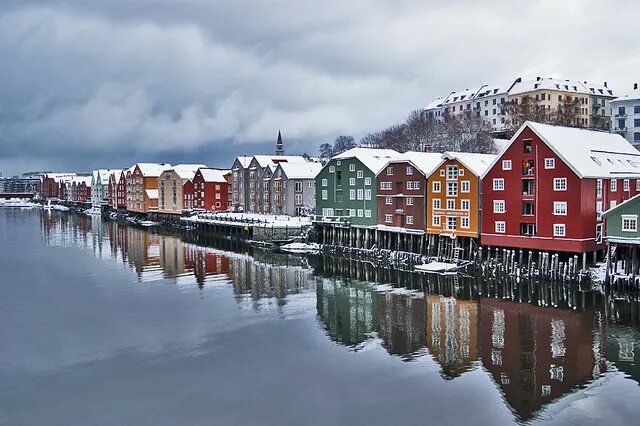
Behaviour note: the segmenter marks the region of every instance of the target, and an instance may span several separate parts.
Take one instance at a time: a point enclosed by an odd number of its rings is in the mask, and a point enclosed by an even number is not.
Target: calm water
[[[640,310],[632,295],[605,296],[575,287],[432,277],[376,269],[372,265],[318,257],[307,259],[236,248],[230,242],[192,241],[66,213],[0,209],[0,425],[382,425],[551,423],[556,424],[636,424],[640,408]]]

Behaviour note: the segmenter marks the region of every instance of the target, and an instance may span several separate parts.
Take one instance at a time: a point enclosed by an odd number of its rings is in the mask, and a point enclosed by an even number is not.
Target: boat
[[[451,274],[455,274],[460,270],[474,263],[470,261],[464,261],[456,263],[451,263],[434,261],[426,264],[416,265],[415,268],[416,271],[428,273]]]

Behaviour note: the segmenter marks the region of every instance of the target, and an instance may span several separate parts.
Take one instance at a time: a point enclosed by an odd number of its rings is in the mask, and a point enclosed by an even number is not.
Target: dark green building
[[[603,216],[606,221],[606,234],[607,242],[614,243],[635,244],[640,246],[640,231],[638,227],[638,217],[640,213],[640,194],[639,194],[614,207],[603,213]]]

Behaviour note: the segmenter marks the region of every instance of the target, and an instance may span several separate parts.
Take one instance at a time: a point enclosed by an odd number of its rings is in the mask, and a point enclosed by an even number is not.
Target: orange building
[[[453,152],[445,152],[442,156],[442,162],[427,178],[427,210],[426,226],[428,234],[477,238],[480,234],[481,194],[481,182],[480,177],[495,159],[495,155]]]
[[[139,213],[145,213],[158,210],[158,178],[162,172],[171,168],[171,164],[141,163],[137,163],[127,171],[127,210]]]

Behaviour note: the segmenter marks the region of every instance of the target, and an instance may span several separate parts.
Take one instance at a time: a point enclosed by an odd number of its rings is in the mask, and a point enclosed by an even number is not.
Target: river
[[[640,311],[636,294],[605,295],[579,286],[422,275],[376,268],[373,264],[319,256],[297,257],[248,248],[226,240],[216,241],[188,235],[166,235],[71,213],[0,208],[0,425],[415,425],[588,424],[629,425],[640,412]]]

